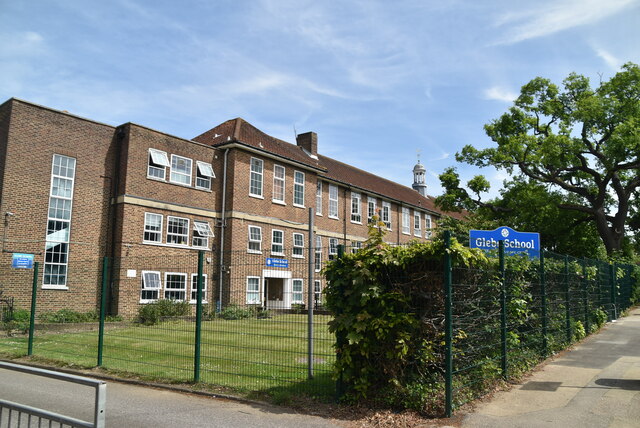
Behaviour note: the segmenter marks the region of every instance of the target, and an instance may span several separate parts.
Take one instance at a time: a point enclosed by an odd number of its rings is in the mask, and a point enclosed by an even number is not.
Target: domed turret
[[[427,196],[427,186],[425,180],[426,168],[421,164],[418,158],[418,162],[413,168],[414,181],[412,187],[415,190],[425,197]]]

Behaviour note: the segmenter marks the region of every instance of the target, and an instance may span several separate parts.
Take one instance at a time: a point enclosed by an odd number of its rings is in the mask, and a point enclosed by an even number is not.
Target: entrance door
[[[265,278],[265,288],[264,286],[265,300],[267,309],[284,309],[288,306],[285,301],[285,283],[286,279],[282,278]]]

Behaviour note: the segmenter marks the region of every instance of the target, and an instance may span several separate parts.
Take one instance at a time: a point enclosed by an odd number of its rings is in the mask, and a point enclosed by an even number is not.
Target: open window
[[[169,160],[166,152],[157,149],[149,148],[148,168],[147,177],[162,180],[166,180],[166,168],[170,166]]]
[[[209,238],[215,236],[208,222],[200,221],[193,221],[193,231],[192,246],[202,248],[209,248]]]
[[[141,299],[140,298],[141,303],[154,301],[159,298],[159,294],[161,287],[161,277],[160,272],[154,271],[142,271],[142,276]]]
[[[211,164],[199,161],[197,161],[196,178],[196,188],[206,190],[211,190],[211,186],[212,178],[216,178]]]

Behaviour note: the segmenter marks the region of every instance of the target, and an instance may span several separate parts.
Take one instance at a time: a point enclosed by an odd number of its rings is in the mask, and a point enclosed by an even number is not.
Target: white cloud
[[[484,90],[484,97],[487,99],[500,101],[508,103],[512,103],[518,96],[516,93],[503,88],[498,86],[492,87]]]
[[[602,48],[598,47],[594,47],[596,54],[611,68],[615,70],[619,70],[623,63],[623,62],[609,52]]]
[[[498,44],[512,44],[534,38],[546,36],[560,31],[579,26],[593,23],[619,12],[633,4],[638,4],[637,0],[567,0],[563,1],[554,1],[542,3],[537,3],[537,7],[521,12],[510,12],[502,15],[495,21],[495,26],[507,26],[506,35],[495,43]]]

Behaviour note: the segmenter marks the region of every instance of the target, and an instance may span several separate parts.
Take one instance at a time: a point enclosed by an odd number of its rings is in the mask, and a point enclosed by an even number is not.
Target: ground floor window
[[[147,302],[157,300],[159,297],[159,292],[161,288],[161,279],[160,272],[154,271],[142,271],[141,302]]]
[[[165,285],[164,298],[167,299],[183,301],[186,299],[186,293],[187,275],[183,273],[179,273],[167,272],[165,275]]]
[[[322,306],[322,296],[321,281],[319,280],[315,280],[314,283],[314,299],[315,305],[314,305],[316,309]]]
[[[303,303],[303,280],[301,279],[293,279],[292,282],[292,303]]]
[[[247,298],[246,300],[247,304],[260,304],[260,277],[249,276],[247,279],[247,286],[246,290]]]
[[[197,290],[198,274],[191,274],[191,303],[197,303]],[[207,298],[207,274],[203,274],[202,283],[202,302],[206,304]]]

